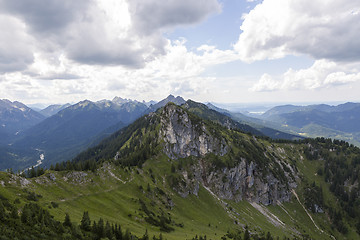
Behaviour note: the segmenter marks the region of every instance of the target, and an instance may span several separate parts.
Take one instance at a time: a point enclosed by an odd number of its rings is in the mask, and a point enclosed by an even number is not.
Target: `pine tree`
[[[87,211],[83,213],[83,216],[81,221],[80,228],[85,231],[90,231],[91,229],[91,221],[89,216],[88,211]]]
[[[104,222],[102,218],[100,218],[97,225],[97,233],[98,237],[102,238],[103,236],[104,238]]]
[[[116,223],[115,228],[115,234],[116,240],[122,240],[123,238],[121,227],[119,224],[119,227]]]
[[[104,233],[105,237],[109,238],[107,239],[112,239],[112,235],[113,236],[111,227],[108,221],[107,221],[105,226]]]
[[[95,221],[93,221],[92,230],[93,233],[96,234],[97,234],[97,225]]]
[[[63,226],[68,227],[72,227],[72,225],[69,214],[67,213],[66,212],[65,218],[63,224]]]

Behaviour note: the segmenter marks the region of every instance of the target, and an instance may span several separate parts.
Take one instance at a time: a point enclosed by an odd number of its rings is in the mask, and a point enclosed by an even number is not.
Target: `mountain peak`
[[[112,101],[112,102],[120,105],[126,103],[130,101],[130,99],[129,99],[118,97],[117,96],[113,98]]]
[[[188,112],[183,108],[169,101],[165,106],[160,116],[161,120],[162,128],[160,136],[164,136],[165,147],[164,152],[172,159],[189,157],[190,156],[204,156],[209,153],[214,153],[221,156],[227,153],[228,147],[226,144],[224,139],[215,137],[211,133],[208,126],[198,117]]]
[[[175,97],[175,96],[171,94],[166,98],[161,101],[168,100],[174,102],[174,103],[179,102],[185,103],[185,100],[180,96]]]
[[[150,106],[151,111],[155,111],[160,108],[165,106],[167,103],[172,102],[175,104],[180,106],[186,102],[181,96],[174,97],[174,96],[170,94],[168,97],[162,100],[156,104]]]
[[[95,103],[89,100],[85,100],[81,101],[71,106],[72,109],[87,109],[97,107]],[[66,110],[65,108],[64,110]]]

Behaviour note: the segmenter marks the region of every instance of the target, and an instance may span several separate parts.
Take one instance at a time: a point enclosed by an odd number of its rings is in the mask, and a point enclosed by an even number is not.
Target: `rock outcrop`
[[[199,190],[200,185],[207,187],[220,198],[237,201],[246,200],[252,202],[261,203],[265,205],[276,204],[279,202],[287,202],[291,200],[291,189],[296,188],[296,183],[289,175],[288,182],[283,182],[276,178],[272,173],[262,176],[262,174],[253,162],[248,163],[244,158],[238,165],[232,168],[225,167],[217,170],[208,170],[213,168],[211,165],[202,160],[201,160],[189,170],[182,172],[183,178],[183,182],[175,189],[183,198],[191,194],[197,195]]]
[[[195,156],[197,157],[204,156],[209,153],[214,153],[221,156],[227,153],[228,147],[226,144],[224,139],[219,139],[211,135],[206,127],[201,121],[194,123],[190,118],[189,114],[184,110],[173,104],[169,104],[164,107],[163,113],[161,116],[161,121],[162,127],[160,136],[163,136],[165,143],[164,152],[172,159],[183,158],[191,156]]]
[[[214,167],[212,163],[207,159],[207,155],[211,153],[221,157],[229,152],[230,146],[226,144],[225,139],[220,136],[215,137],[208,129],[208,125],[201,121],[192,120],[190,115],[184,109],[172,104],[167,104],[161,115],[161,122],[162,126],[160,136],[162,136],[165,143],[164,151],[171,159],[175,160],[179,158],[196,157],[197,163],[192,165],[190,168],[182,170],[182,181],[174,188],[181,196],[185,197],[191,194],[197,195],[201,185],[207,187],[220,198],[238,201],[242,200],[246,200],[267,205],[290,201],[291,197],[291,190],[296,187],[296,172],[290,165],[283,161],[283,152],[277,157],[269,158],[269,165],[275,165],[284,173],[282,177],[276,176],[274,172],[262,169],[253,161],[242,157],[236,160],[236,165],[233,167]],[[274,153],[268,154],[264,152],[265,156],[269,155],[274,156]]]

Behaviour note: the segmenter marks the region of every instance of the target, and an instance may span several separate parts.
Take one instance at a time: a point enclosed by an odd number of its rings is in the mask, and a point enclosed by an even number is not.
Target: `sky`
[[[256,103],[279,102],[285,103],[308,102],[333,102],[360,101],[360,1],[344,0],[136,0],[0,0],[0,99],[16,100],[28,104],[74,103],[85,99],[92,100],[111,99],[116,96],[139,100],[160,100],[171,94],[196,101],[226,103]]]

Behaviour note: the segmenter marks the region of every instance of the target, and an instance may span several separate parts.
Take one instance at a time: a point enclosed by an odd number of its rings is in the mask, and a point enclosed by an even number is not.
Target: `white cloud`
[[[153,98],[155,92],[192,94],[196,91],[202,92],[206,91],[205,84],[213,79],[198,76],[209,66],[229,61],[236,56],[230,51],[221,51],[211,46],[206,46],[196,54],[187,50],[182,39],[172,42],[163,36],[166,31],[170,31],[179,26],[193,25],[205,20],[210,14],[221,12],[221,6],[217,0],[183,1],[172,0],[168,1],[152,0],[147,1],[129,0],[81,0],[77,1],[67,0],[48,0],[44,5],[44,1],[36,0],[23,1],[19,0],[8,1],[0,0],[0,73],[0,95],[5,98],[34,102],[52,102],[77,101],[90,97],[94,100],[117,95],[141,99]]]
[[[275,81],[269,74],[263,74],[260,79],[258,83],[256,83],[252,88],[248,89],[253,92],[271,91],[278,90],[280,86],[279,82]]]
[[[0,73],[3,72],[19,71],[20,70],[26,69],[27,66],[33,62],[33,50],[32,45],[33,41],[32,37],[27,34],[26,30],[26,26],[20,21],[12,16],[0,15],[0,28],[1,32],[0,43]]]
[[[295,70],[291,69],[284,73],[281,77],[275,78],[267,74],[263,75],[260,80],[249,89],[251,91],[264,91],[287,90],[311,90],[325,88],[330,88],[336,86],[349,84],[360,80],[360,64],[338,64],[332,61],[323,59],[315,61],[313,65],[306,69]]]
[[[207,93],[212,86],[214,78],[201,76],[206,68],[219,64],[229,62],[236,58],[236,55],[230,51],[222,51],[210,46],[205,45],[200,48],[201,52],[195,53],[188,50],[185,45],[185,39],[174,41],[168,40],[165,49],[165,54],[157,56],[153,61],[149,62],[142,68],[134,69],[130,69],[119,66],[101,66],[80,64],[71,60],[67,59],[65,55],[61,55],[55,60],[47,59],[46,55],[36,54],[34,62],[29,68],[28,72],[19,72],[6,75],[5,81],[0,82],[0,95],[5,98],[16,99],[24,99],[28,102],[45,102],[50,99],[54,102],[64,102],[64,99],[69,102],[74,102],[91,97],[92,100],[108,98],[111,96],[119,96],[138,99],[153,99],[155,95],[159,100],[171,93],[181,95],[186,98],[196,96]],[[18,92],[21,86],[15,82],[26,81],[31,84],[24,89],[27,93],[19,98]],[[162,93],[160,95],[153,93]]]
[[[50,0],[46,1],[32,0],[25,1],[17,0],[8,1],[0,0],[0,31],[3,32],[1,40],[15,39],[15,46],[25,46],[18,49],[18,55],[4,56],[4,63],[8,59],[17,67],[0,65],[0,70],[6,71],[10,68],[23,69],[33,61],[32,54],[36,53],[47,54],[51,57],[64,54],[70,59],[80,63],[91,65],[120,65],[130,67],[143,67],[146,62],[151,61],[157,56],[165,53],[166,40],[163,36],[164,31],[171,30],[175,27],[182,25],[190,25],[198,23],[213,13],[219,12],[221,7],[217,0],[209,0],[193,1],[189,0],[181,1],[173,0],[167,1],[153,0],[149,1],[121,0],[109,0],[105,1],[99,0]],[[9,25],[1,24],[4,16],[12,18]],[[25,41],[28,35],[37,41]],[[7,43],[5,47],[11,45]]]
[[[137,30],[143,34],[150,35],[159,30],[164,30],[171,29],[176,26],[193,24],[202,21],[212,13],[221,11],[221,7],[217,0],[199,0],[195,1],[191,0],[169,0],[165,1],[153,0],[149,0],[145,1],[141,0],[129,0],[129,7],[134,26]]]
[[[343,72],[335,72],[330,74],[329,74],[324,81],[324,84],[327,85],[341,85],[350,83],[355,82],[360,80],[360,73],[354,74],[347,74]]]
[[[335,61],[360,61],[360,44],[357,42],[360,37],[360,15],[355,13],[360,10],[360,1],[346,0],[341,1],[335,0],[265,0],[244,16],[244,20],[240,28],[243,31],[234,47],[239,54],[242,60],[249,62],[266,59],[274,59],[281,58],[290,54],[304,54],[312,57],[316,59],[327,59]]]

